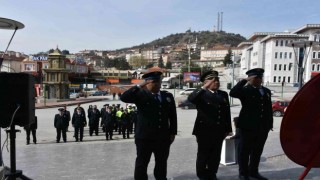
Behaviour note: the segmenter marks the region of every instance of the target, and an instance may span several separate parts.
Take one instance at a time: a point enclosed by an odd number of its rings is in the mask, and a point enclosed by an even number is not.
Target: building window
[[[275,52],[275,59],[277,59],[278,53],[279,52]]]
[[[35,69],[34,68],[34,64],[25,64],[25,71],[34,71]]]
[[[282,58],[282,52],[280,52],[279,57],[281,60]]]
[[[320,64],[318,64],[317,67],[317,71],[320,71]]]
[[[281,66],[283,65],[279,64],[279,71],[281,71]]]
[[[286,71],[286,64],[284,64],[284,71]]]
[[[284,75],[283,80],[282,82],[286,82],[286,77]]]
[[[293,58],[292,57],[292,52],[290,52],[289,55],[289,59]]]
[[[283,40],[280,41],[280,46],[283,46]]]
[[[316,58],[320,59],[320,52],[318,52],[318,57]]]
[[[312,64],[312,71],[315,71],[315,64]]]
[[[288,83],[290,83],[290,75],[288,78]]]
[[[288,69],[290,72],[293,64],[291,63],[289,63],[289,67]]]
[[[285,40],[285,46],[289,45],[288,44],[288,40]]]
[[[50,82],[51,80],[51,82],[55,82],[55,74],[52,73],[51,76]]]
[[[273,81],[275,84],[276,80],[276,76],[275,75]]]
[[[285,52],[284,55],[284,59],[287,59],[287,52]]]
[[[279,76],[278,79],[278,83],[282,82],[281,81],[281,76]]]
[[[276,40],[276,46],[278,46],[278,40]]]
[[[274,70],[277,70],[277,64],[274,64]]]
[[[312,58],[315,59],[316,57],[316,52],[313,52]]]

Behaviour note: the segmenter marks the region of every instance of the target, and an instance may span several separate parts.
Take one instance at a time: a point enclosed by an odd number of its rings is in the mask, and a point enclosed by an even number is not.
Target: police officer
[[[26,141],[27,139],[26,145],[29,145],[30,143],[30,133],[32,133],[33,141],[35,145],[37,142],[36,134],[37,124],[37,116],[35,116],[35,121],[31,124],[26,125],[24,128],[26,132]]]
[[[67,133],[69,130],[68,131],[69,123],[71,119],[70,111],[67,110],[67,105],[64,105],[64,113],[67,117],[68,121],[67,128]]]
[[[220,84],[218,75],[218,71],[211,70],[201,75],[200,80],[205,83],[201,88],[194,91],[189,95],[188,100],[197,106],[197,115],[193,131],[193,135],[195,135],[197,140],[198,145],[198,149],[196,165],[197,176],[202,180],[212,180],[217,179],[216,174],[219,166],[222,144],[224,139],[228,134],[232,132],[230,109],[228,93],[224,91],[219,90]]]
[[[82,108],[79,107],[75,110],[77,111],[73,114],[72,121],[72,126],[74,127],[75,131],[74,136],[76,140],[76,142],[78,142],[79,136],[79,130],[80,132],[80,141],[84,140],[83,139],[83,133],[84,127],[85,127],[87,123],[86,121],[86,117],[84,112]]]
[[[137,152],[137,156],[135,166],[134,178],[137,180],[144,180],[148,179],[147,173],[147,169],[150,158],[153,152],[155,159],[154,175],[156,179],[166,179],[167,169],[167,161],[169,154],[171,144],[174,140],[177,133],[177,118],[175,102],[172,94],[166,91],[160,91],[161,83],[161,76],[162,72],[158,71],[149,71],[141,77],[146,80],[142,84],[134,86],[122,94],[121,99],[123,102],[136,104],[138,111],[138,118],[135,133],[135,141]]]
[[[272,106],[271,99],[271,92],[269,89],[262,86],[262,81],[264,69],[260,68],[256,68],[250,70],[246,72],[248,78],[244,79],[239,82],[232,88],[230,92],[230,96],[240,99],[242,106],[239,116],[238,123],[238,127],[240,130],[239,157],[239,179],[245,179],[254,178],[263,180],[267,179],[259,174],[258,169],[261,155],[263,151],[264,145],[267,139],[269,131],[272,130],[273,126]]]
[[[121,117],[121,121],[122,131],[123,139],[128,138],[128,139],[130,138],[129,133],[130,130],[129,129],[131,120],[131,116],[128,111],[128,109],[125,109]]]
[[[112,109],[114,109],[110,106],[109,108],[108,106],[103,114],[102,120],[105,127],[105,132],[106,140],[109,140],[109,137],[111,141],[112,140],[114,124],[114,118],[112,113]]]
[[[94,131],[95,133],[95,135],[98,136],[99,132],[99,122],[101,115],[99,110],[98,110],[96,105],[94,105],[88,115],[89,117],[89,134],[91,137]]]
[[[54,118],[54,126],[56,129],[57,134],[56,138],[56,142],[58,143],[60,142],[61,134],[62,134],[63,141],[65,142],[67,141],[67,137],[66,133],[69,121],[67,116],[64,112],[64,108],[60,108],[58,109],[59,113],[60,114],[56,114]]]

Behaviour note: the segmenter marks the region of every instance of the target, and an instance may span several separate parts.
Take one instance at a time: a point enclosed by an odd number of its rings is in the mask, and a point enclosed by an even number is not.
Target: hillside
[[[211,47],[215,45],[216,44],[229,44],[233,46],[237,46],[240,43],[246,40],[247,39],[239,34],[229,33],[223,32],[225,31],[219,32],[204,31],[194,32],[187,31],[184,33],[180,33],[172,34],[160,39],[160,38],[148,43],[136,46],[130,47],[133,48],[142,48],[140,49],[147,48],[161,46],[170,46],[188,43],[190,39],[190,43],[194,43],[197,36],[198,45],[201,46]],[[129,48],[125,48],[121,50],[124,50]]]

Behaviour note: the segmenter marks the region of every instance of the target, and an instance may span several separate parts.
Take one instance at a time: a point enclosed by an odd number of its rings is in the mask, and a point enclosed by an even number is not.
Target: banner
[[[184,75],[184,82],[199,82],[200,80],[200,73],[198,72],[185,72]]]

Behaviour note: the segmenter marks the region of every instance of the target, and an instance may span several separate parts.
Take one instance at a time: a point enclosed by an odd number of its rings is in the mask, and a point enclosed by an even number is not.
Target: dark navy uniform
[[[27,145],[30,144],[30,133],[32,133],[34,145],[35,144],[37,143],[36,133],[37,125],[37,116],[35,116],[35,121],[31,124],[25,126],[24,128],[26,132],[26,138],[27,142],[26,143]]]
[[[112,140],[114,124],[114,119],[111,108],[109,108],[110,110],[109,112],[105,111],[103,114],[102,120],[105,127],[105,130],[106,140],[109,140],[109,137],[111,141]]]
[[[89,134],[91,137],[94,131],[97,136],[98,136],[99,132],[99,122],[101,115],[100,111],[98,109],[94,108],[92,108],[92,109],[89,113],[88,115],[89,119]]]
[[[60,142],[61,134],[62,134],[63,141],[65,142],[67,141],[67,137],[66,133],[69,122],[68,117],[64,112],[64,109],[60,108],[59,107],[60,114],[56,114],[54,118],[54,127],[55,127],[57,132],[56,141],[58,143]]]
[[[239,172],[241,176],[255,175],[259,176],[259,179],[263,179],[258,172],[258,168],[260,160],[264,145],[267,139],[269,130],[273,128],[272,104],[271,99],[271,92],[269,89],[262,86],[259,88],[249,84],[246,86],[247,80],[244,79],[239,82],[232,88],[230,92],[230,96],[240,99],[242,106],[239,117],[238,122],[238,127],[240,130],[239,157]],[[252,69],[246,73],[250,76],[248,73],[252,72]],[[257,75],[262,76],[262,73]]]
[[[135,133],[135,140],[137,151],[137,155],[135,167],[135,179],[143,180],[147,179],[147,169],[152,153],[154,153],[155,159],[155,164],[154,175],[156,179],[166,179],[167,167],[167,161],[171,144],[170,135],[177,135],[177,118],[175,102],[172,94],[166,91],[160,91],[161,99],[155,99],[154,95],[149,90],[134,86],[121,95],[121,99],[123,102],[136,104],[137,108],[137,119]]]
[[[72,120],[72,124],[74,127],[75,131],[74,136],[77,142],[79,138],[78,132],[79,133],[80,130],[80,141],[84,140],[83,139],[83,132],[84,128],[86,125],[87,124],[85,115],[81,109],[81,112],[78,113],[77,110],[73,115]]]
[[[196,105],[197,109],[197,115],[193,131],[193,135],[195,135],[197,139],[198,147],[197,160],[196,164],[197,176],[201,179],[214,179],[215,175],[217,172],[219,166],[222,144],[224,139],[228,133],[232,132],[232,131],[229,100],[227,92],[219,90],[214,92],[207,89],[196,89],[193,93],[189,95],[188,100]]]

